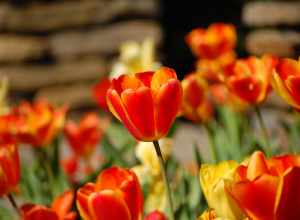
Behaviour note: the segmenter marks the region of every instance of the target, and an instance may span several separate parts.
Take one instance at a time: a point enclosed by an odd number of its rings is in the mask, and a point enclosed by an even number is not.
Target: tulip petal
[[[151,85],[151,89],[155,91],[157,91],[165,84],[171,79],[177,79],[177,77],[176,73],[173,69],[165,67],[162,67],[154,73],[152,78]]]
[[[291,96],[292,96],[294,101],[299,105],[300,105],[300,74],[296,76],[289,76],[286,81],[286,85],[288,89],[290,92]]]
[[[155,136],[154,112],[153,100],[152,95],[150,88],[146,87],[141,87],[136,90],[128,89],[123,92],[121,97],[131,122],[133,123],[139,132],[142,136],[142,141],[148,141],[146,140],[152,141]]]
[[[102,190],[104,191],[94,193],[88,198],[89,209],[92,214],[92,220],[131,220],[131,218],[129,210],[125,202],[122,198],[117,192],[110,190]]]
[[[93,220],[92,217],[89,212],[88,201],[89,196],[95,191],[95,185],[92,183],[87,183],[77,191],[76,202],[77,207],[81,216],[84,220]]]
[[[293,97],[290,93],[286,86],[284,81],[282,79],[277,72],[274,72],[273,75],[272,81],[272,85],[275,91],[289,104],[296,108],[300,109],[300,104],[299,104],[295,101]]]
[[[58,215],[54,211],[49,208],[43,206],[27,204],[27,205],[22,206],[21,208],[23,216],[23,220],[59,220],[59,219]]]
[[[268,161],[268,165],[270,173],[273,175],[279,176],[284,174],[285,171],[291,167],[296,167],[294,166],[300,167],[300,156],[296,155],[282,155],[284,156],[279,156],[270,158]]]
[[[117,118],[121,121],[123,122],[126,127],[136,139],[141,140],[142,140],[142,135],[134,125],[130,119],[128,113],[127,113],[125,108],[120,97],[116,91],[117,90],[109,89],[107,93],[107,102],[110,110],[114,115]]]
[[[247,214],[247,216],[253,220],[274,220],[274,211],[277,188],[279,182],[279,178],[271,175],[264,174],[253,181],[245,181],[232,184],[228,184],[226,187],[227,190],[235,200],[243,211]]]
[[[151,82],[154,72],[152,71],[147,71],[149,72],[136,73],[135,76],[137,78],[143,83],[143,85],[150,88],[151,86]]]
[[[248,180],[252,181],[263,174],[268,173],[268,169],[265,157],[263,153],[259,151],[253,153],[250,159],[247,171],[247,176]]]
[[[157,137],[161,137],[167,134],[168,131],[176,117],[176,116],[179,111],[181,107],[182,97],[182,88],[179,81],[175,79],[171,79],[159,89],[157,95],[156,93],[155,102],[155,124],[157,132],[156,138]]]
[[[299,219],[300,213],[300,189],[299,185],[300,175],[300,167],[293,167],[293,168],[288,169],[286,174],[282,177],[282,181],[280,184],[280,188],[278,191],[276,205],[276,220],[286,220]]]
[[[229,87],[231,91],[241,99],[249,103],[255,103],[257,102],[261,92],[262,92],[262,86],[261,82],[256,81],[253,77],[250,77],[238,78],[234,76],[229,80]]]
[[[292,75],[297,76],[295,75],[300,75],[300,67],[299,62],[296,61],[296,60],[285,58],[287,59],[281,59],[276,67],[276,71],[279,75],[282,80],[285,81],[288,77]]]
[[[51,208],[58,214],[60,218],[62,218],[68,214],[68,213],[71,209],[73,203],[74,195],[72,191],[66,191],[61,195],[56,198],[53,202]]]
[[[205,164],[201,166],[200,173],[200,183],[209,207],[210,208],[214,209],[218,216],[225,219],[238,220],[242,219],[243,214],[235,202],[227,192],[226,193],[225,187],[228,181],[231,182],[234,176],[234,172],[238,165],[236,161],[223,161],[216,165],[211,165]]]

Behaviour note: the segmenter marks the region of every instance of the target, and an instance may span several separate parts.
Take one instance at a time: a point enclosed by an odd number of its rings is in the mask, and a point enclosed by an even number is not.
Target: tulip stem
[[[172,198],[169,181],[168,180],[166,171],[165,162],[162,154],[161,151],[159,143],[157,140],[153,141],[153,142],[157,156],[159,160],[161,170],[165,186],[168,200],[169,206],[171,212],[171,216],[170,220],[175,220],[173,204]]]
[[[21,214],[20,209],[19,209],[17,204],[12,194],[8,194],[7,197],[9,201],[13,207],[16,211],[19,216],[21,216]]]
[[[255,111],[258,118],[259,123],[264,137],[265,147],[266,152],[269,156],[271,152],[271,150],[270,141],[267,129],[263,119],[261,111],[259,107],[257,106],[255,106]]]
[[[213,132],[212,130],[207,123],[205,125],[204,123],[205,130],[206,128],[209,144],[210,148],[211,158],[214,163],[217,163],[218,162],[218,158],[217,154],[216,145],[214,139]]]

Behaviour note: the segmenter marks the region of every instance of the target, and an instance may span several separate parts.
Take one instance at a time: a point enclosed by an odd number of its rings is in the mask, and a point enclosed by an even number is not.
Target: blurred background
[[[300,1],[249,1],[237,0],[215,1],[201,1],[143,0],[12,0],[2,0],[0,4],[0,76],[7,76],[9,80],[10,93],[12,102],[25,98],[45,97],[51,102],[57,104],[69,103],[72,109],[79,109],[96,106],[91,96],[90,87],[110,71],[113,61],[117,56],[121,43],[130,40],[141,42],[145,38],[149,37],[153,39],[158,50],[158,59],[165,65],[175,68],[180,78],[194,68],[195,59],[185,43],[184,38],[189,31],[197,27],[206,27],[213,22],[228,22],[236,25],[239,38],[237,50],[240,56],[251,54],[260,55],[267,52],[282,56],[296,57],[299,53],[300,37]]]

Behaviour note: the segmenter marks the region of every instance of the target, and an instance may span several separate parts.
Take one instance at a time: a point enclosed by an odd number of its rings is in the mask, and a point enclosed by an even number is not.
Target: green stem
[[[263,134],[265,146],[265,148],[267,155],[270,155],[271,151],[271,148],[270,141],[267,129],[263,119],[261,111],[259,107],[257,106],[255,106],[255,111],[258,118],[259,123]]]
[[[7,197],[9,201],[13,207],[16,211],[19,216],[21,216],[21,212],[20,209],[19,209],[17,204],[12,194],[8,194]]]
[[[168,181],[167,177],[165,164],[163,156],[161,152],[159,142],[157,141],[153,141],[153,142],[157,156],[159,160],[161,170],[164,182],[166,189],[167,196],[170,210],[171,212],[171,216],[170,220],[175,220],[174,211],[173,205],[172,198],[169,181]]]
[[[50,161],[46,151],[42,148],[44,147],[40,147],[35,149],[35,152],[39,160],[39,163],[43,166],[44,172],[45,170],[47,180],[48,180],[49,188],[49,192],[53,198],[53,191],[52,191],[54,186],[55,180],[54,174],[52,169],[50,165]]]
[[[214,136],[212,131],[208,124],[204,124],[205,129],[206,129],[209,142],[211,157],[212,161],[215,163],[217,163],[218,162],[218,158],[217,154],[216,145],[214,140]]]

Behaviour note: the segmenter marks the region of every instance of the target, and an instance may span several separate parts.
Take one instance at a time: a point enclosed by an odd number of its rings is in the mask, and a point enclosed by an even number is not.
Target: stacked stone
[[[246,3],[243,9],[243,22],[251,30],[246,37],[246,48],[249,53],[257,55],[261,55],[265,53],[271,53],[283,57],[296,57],[300,55],[300,2],[296,0],[292,1],[277,0],[275,1],[250,1]]]
[[[157,20],[159,13],[159,0],[61,0],[59,1],[30,1],[25,4],[16,4],[5,1],[0,1],[0,77],[7,76],[9,80],[11,90],[18,94],[30,94],[36,97],[44,97],[56,104],[69,103],[72,108],[77,108],[94,105],[90,90],[91,86],[109,71],[111,61],[116,54],[121,43],[128,40],[141,41],[147,37],[152,37],[158,46],[162,41],[162,32]]]

